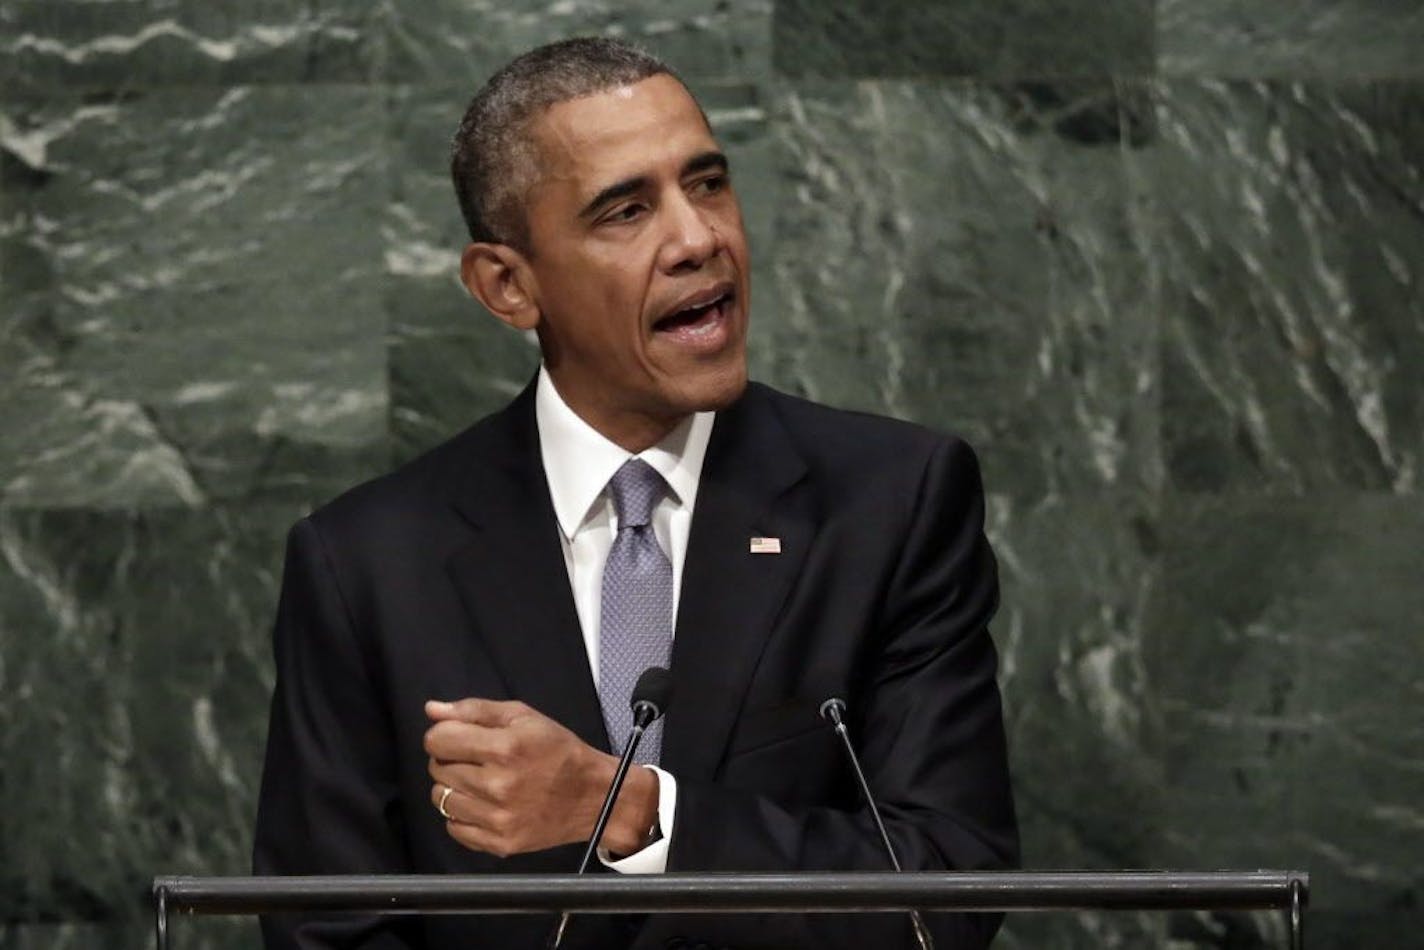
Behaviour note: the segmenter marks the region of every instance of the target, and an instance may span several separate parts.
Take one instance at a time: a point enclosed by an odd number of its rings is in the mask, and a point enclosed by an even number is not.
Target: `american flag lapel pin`
[[[781,553],[781,539],[774,537],[761,537],[755,536],[750,538],[749,550],[751,554],[771,554],[775,555]]]

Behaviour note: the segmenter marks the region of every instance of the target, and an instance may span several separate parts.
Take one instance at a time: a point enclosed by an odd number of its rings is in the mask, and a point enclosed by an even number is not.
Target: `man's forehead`
[[[635,83],[556,103],[546,109],[532,125],[533,136],[547,162],[578,167],[620,156],[652,155],[659,146],[695,145],[702,149],[715,144],[702,110],[680,81],[670,75],[660,74]]]

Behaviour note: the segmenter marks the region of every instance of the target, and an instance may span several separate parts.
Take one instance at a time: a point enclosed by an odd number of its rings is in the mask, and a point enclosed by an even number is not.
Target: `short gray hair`
[[[537,172],[537,153],[527,125],[552,105],[633,84],[661,73],[678,77],[664,61],[624,41],[603,37],[585,37],[554,42],[522,54],[494,74],[472,99],[453,138],[451,148],[451,173],[460,208],[473,241],[501,243],[523,248],[527,242],[527,225],[521,204]]]

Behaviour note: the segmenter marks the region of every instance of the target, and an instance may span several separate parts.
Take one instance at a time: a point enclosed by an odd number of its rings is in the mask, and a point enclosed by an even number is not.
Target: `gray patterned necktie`
[[[672,569],[668,558],[658,544],[651,521],[652,510],[667,488],[662,476],[645,461],[633,457],[622,466],[608,483],[618,520],[618,531],[610,549],[603,573],[600,627],[599,692],[607,731],[614,750],[621,750],[633,726],[630,698],[639,674],[651,666],[669,667],[672,641]],[[641,763],[658,763],[662,728],[661,719],[646,731],[634,760]]]

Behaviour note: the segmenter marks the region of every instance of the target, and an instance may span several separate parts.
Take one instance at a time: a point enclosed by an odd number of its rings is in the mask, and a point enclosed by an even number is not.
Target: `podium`
[[[595,875],[448,875],[239,877],[156,877],[152,882],[158,950],[169,950],[169,915],[247,915],[282,912],[394,914],[473,913],[506,914],[580,913],[793,913],[923,911],[981,912],[1231,910],[1279,910],[1288,916],[1290,948],[1303,947],[1303,916],[1309,897],[1309,875],[1301,871],[1069,871],[784,873],[670,873],[641,876]]]

